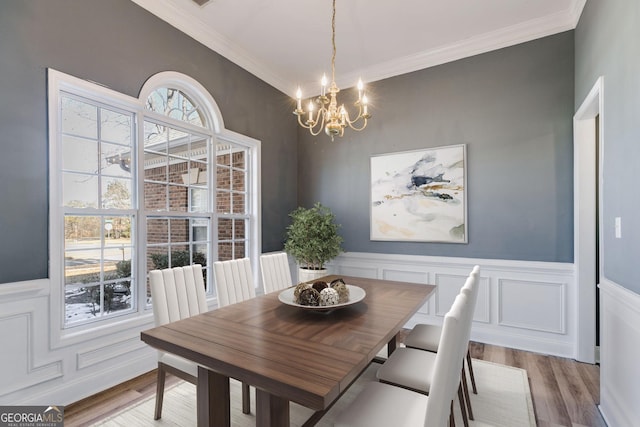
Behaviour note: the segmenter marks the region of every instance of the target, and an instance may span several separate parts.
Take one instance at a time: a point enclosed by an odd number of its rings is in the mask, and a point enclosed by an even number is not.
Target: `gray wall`
[[[557,35],[374,83],[371,87],[373,102],[372,119],[367,129],[359,133],[348,131],[344,138],[332,142],[324,135],[313,138],[300,129],[298,201],[307,207],[318,201],[332,208],[342,228],[345,250],[369,252],[542,261],[573,262],[573,212],[572,121],[574,102],[574,32],[570,31]],[[371,155],[463,143],[467,144],[468,210],[469,244],[374,242],[369,240],[369,163]]]
[[[579,107],[599,76],[604,76],[603,139],[603,223],[604,275],[609,279],[635,292],[640,294],[640,270],[637,265],[640,255],[640,177],[638,170],[640,159],[640,3],[636,0],[589,0],[586,5],[575,33],[576,76],[575,109]],[[614,232],[614,217],[622,217],[622,239],[616,239]]]
[[[146,79],[159,72],[170,70],[187,74],[205,86],[219,106],[227,128],[262,141],[262,159],[263,251],[280,249],[288,212],[296,207],[296,128],[290,112],[290,99],[283,94],[157,18],[128,0],[22,0],[0,2],[0,160],[0,283],[42,278],[48,276],[48,160],[46,67],[50,67],[77,77],[95,81],[128,95],[136,96]]]

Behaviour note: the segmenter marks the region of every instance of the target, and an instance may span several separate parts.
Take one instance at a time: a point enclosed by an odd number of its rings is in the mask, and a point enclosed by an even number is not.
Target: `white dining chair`
[[[440,325],[422,324],[416,324],[403,340],[406,347],[420,349],[432,352],[437,352],[442,329]],[[479,289],[480,267],[477,265],[473,267],[470,277],[472,274],[475,280],[474,285],[474,292],[471,296],[471,306],[475,309]],[[467,349],[466,356],[466,360],[472,387],[473,393],[477,395],[477,389],[473,367],[469,349]],[[466,387],[466,379],[464,384]]]
[[[240,302],[255,297],[256,295],[252,270],[249,257],[240,259],[214,262],[213,267],[213,272],[215,285],[218,301],[218,306],[222,307]],[[250,413],[250,396],[249,385],[243,382],[242,387],[242,411],[246,414]]]
[[[149,272],[149,279],[155,326],[159,326],[208,311],[206,300],[205,289],[201,265],[195,264],[189,266],[172,268],[161,270],[153,270]],[[197,373],[198,365],[181,357],[168,353],[158,351],[157,386],[154,419],[160,419],[162,411],[166,373],[170,373],[193,384],[197,384]]]
[[[286,252],[277,252],[279,253],[266,254],[260,255],[260,264],[262,281],[265,294],[293,286],[288,259]]]
[[[383,382],[408,388],[414,391],[425,393],[430,393],[430,384],[427,376],[416,376],[414,372],[422,370],[429,372],[434,368],[436,353],[407,347],[402,347],[393,353],[377,372],[378,379]],[[461,337],[467,349],[475,302],[472,294],[477,288],[476,274],[472,272],[468,277],[456,299],[456,303],[460,297],[464,297],[464,318],[465,334]],[[468,420],[473,418],[473,413],[466,383],[463,366],[464,366],[463,357],[460,361],[461,365],[461,379],[458,394],[464,424],[468,427]]]
[[[463,358],[463,348],[460,343],[463,332],[463,302],[456,300],[444,319],[442,341],[436,357],[433,370],[428,374],[418,370],[413,375],[429,376],[431,387],[429,396],[403,388],[379,382],[372,382],[366,385],[350,405],[335,418],[335,427],[375,427],[408,426],[443,427],[452,422],[452,404],[460,379],[459,361]]]

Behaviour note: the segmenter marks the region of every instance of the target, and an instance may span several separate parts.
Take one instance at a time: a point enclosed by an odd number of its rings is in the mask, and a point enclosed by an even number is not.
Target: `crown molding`
[[[352,87],[361,76],[366,77],[367,83],[384,79],[431,67],[529,41],[554,34],[575,29],[587,0],[574,0],[569,8],[557,13],[493,31],[437,48],[381,63],[354,72],[342,73],[336,82],[340,88]],[[247,71],[284,93],[294,98],[296,86],[294,82],[289,81],[267,64],[255,60],[248,52],[208,26],[196,13],[192,14],[187,8],[177,6],[170,2],[154,0],[130,0]],[[301,86],[303,93],[311,94],[318,92],[318,85],[314,83]],[[194,3],[193,7],[196,11],[201,8]]]
[[[284,93],[292,93],[292,83],[285,80],[266,64],[255,60],[248,52],[221,34],[212,29],[208,24],[198,17],[194,17],[188,10],[178,7],[174,4],[167,2],[161,2],[157,0],[130,0],[171,25],[252,74]],[[200,7],[194,3],[192,7],[199,11]]]
[[[435,66],[511,46],[570,30],[575,28],[586,0],[577,0],[570,10],[565,11],[490,32],[434,49],[424,51],[378,64],[355,72],[341,74],[341,78],[337,83],[339,87],[351,85],[361,76],[366,76],[366,82],[373,82]]]

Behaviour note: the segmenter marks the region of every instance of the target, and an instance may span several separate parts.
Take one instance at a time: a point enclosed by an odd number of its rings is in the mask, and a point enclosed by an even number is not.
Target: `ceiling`
[[[336,23],[336,82],[340,88],[353,87],[360,77],[367,83],[561,32],[575,28],[586,0],[337,0]],[[319,93],[319,80],[324,72],[330,77],[331,67],[331,0],[131,0],[281,91],[293,96],[299,85],[305,97]]]

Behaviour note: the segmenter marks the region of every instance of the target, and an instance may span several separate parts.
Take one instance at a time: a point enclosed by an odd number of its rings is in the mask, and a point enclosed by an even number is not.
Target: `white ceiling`
[[[336,23],[336,83],[342,88],[354,86],[360,76],[366,83],[421,69],[575,28],[586,0],[337,0]],[[331,0],[211,0],[201,7],[192,0],[131,0],[283,92],[293,96],[298,85],[302,87],[305,96],[318,94],[321,74],[331,75]]]

